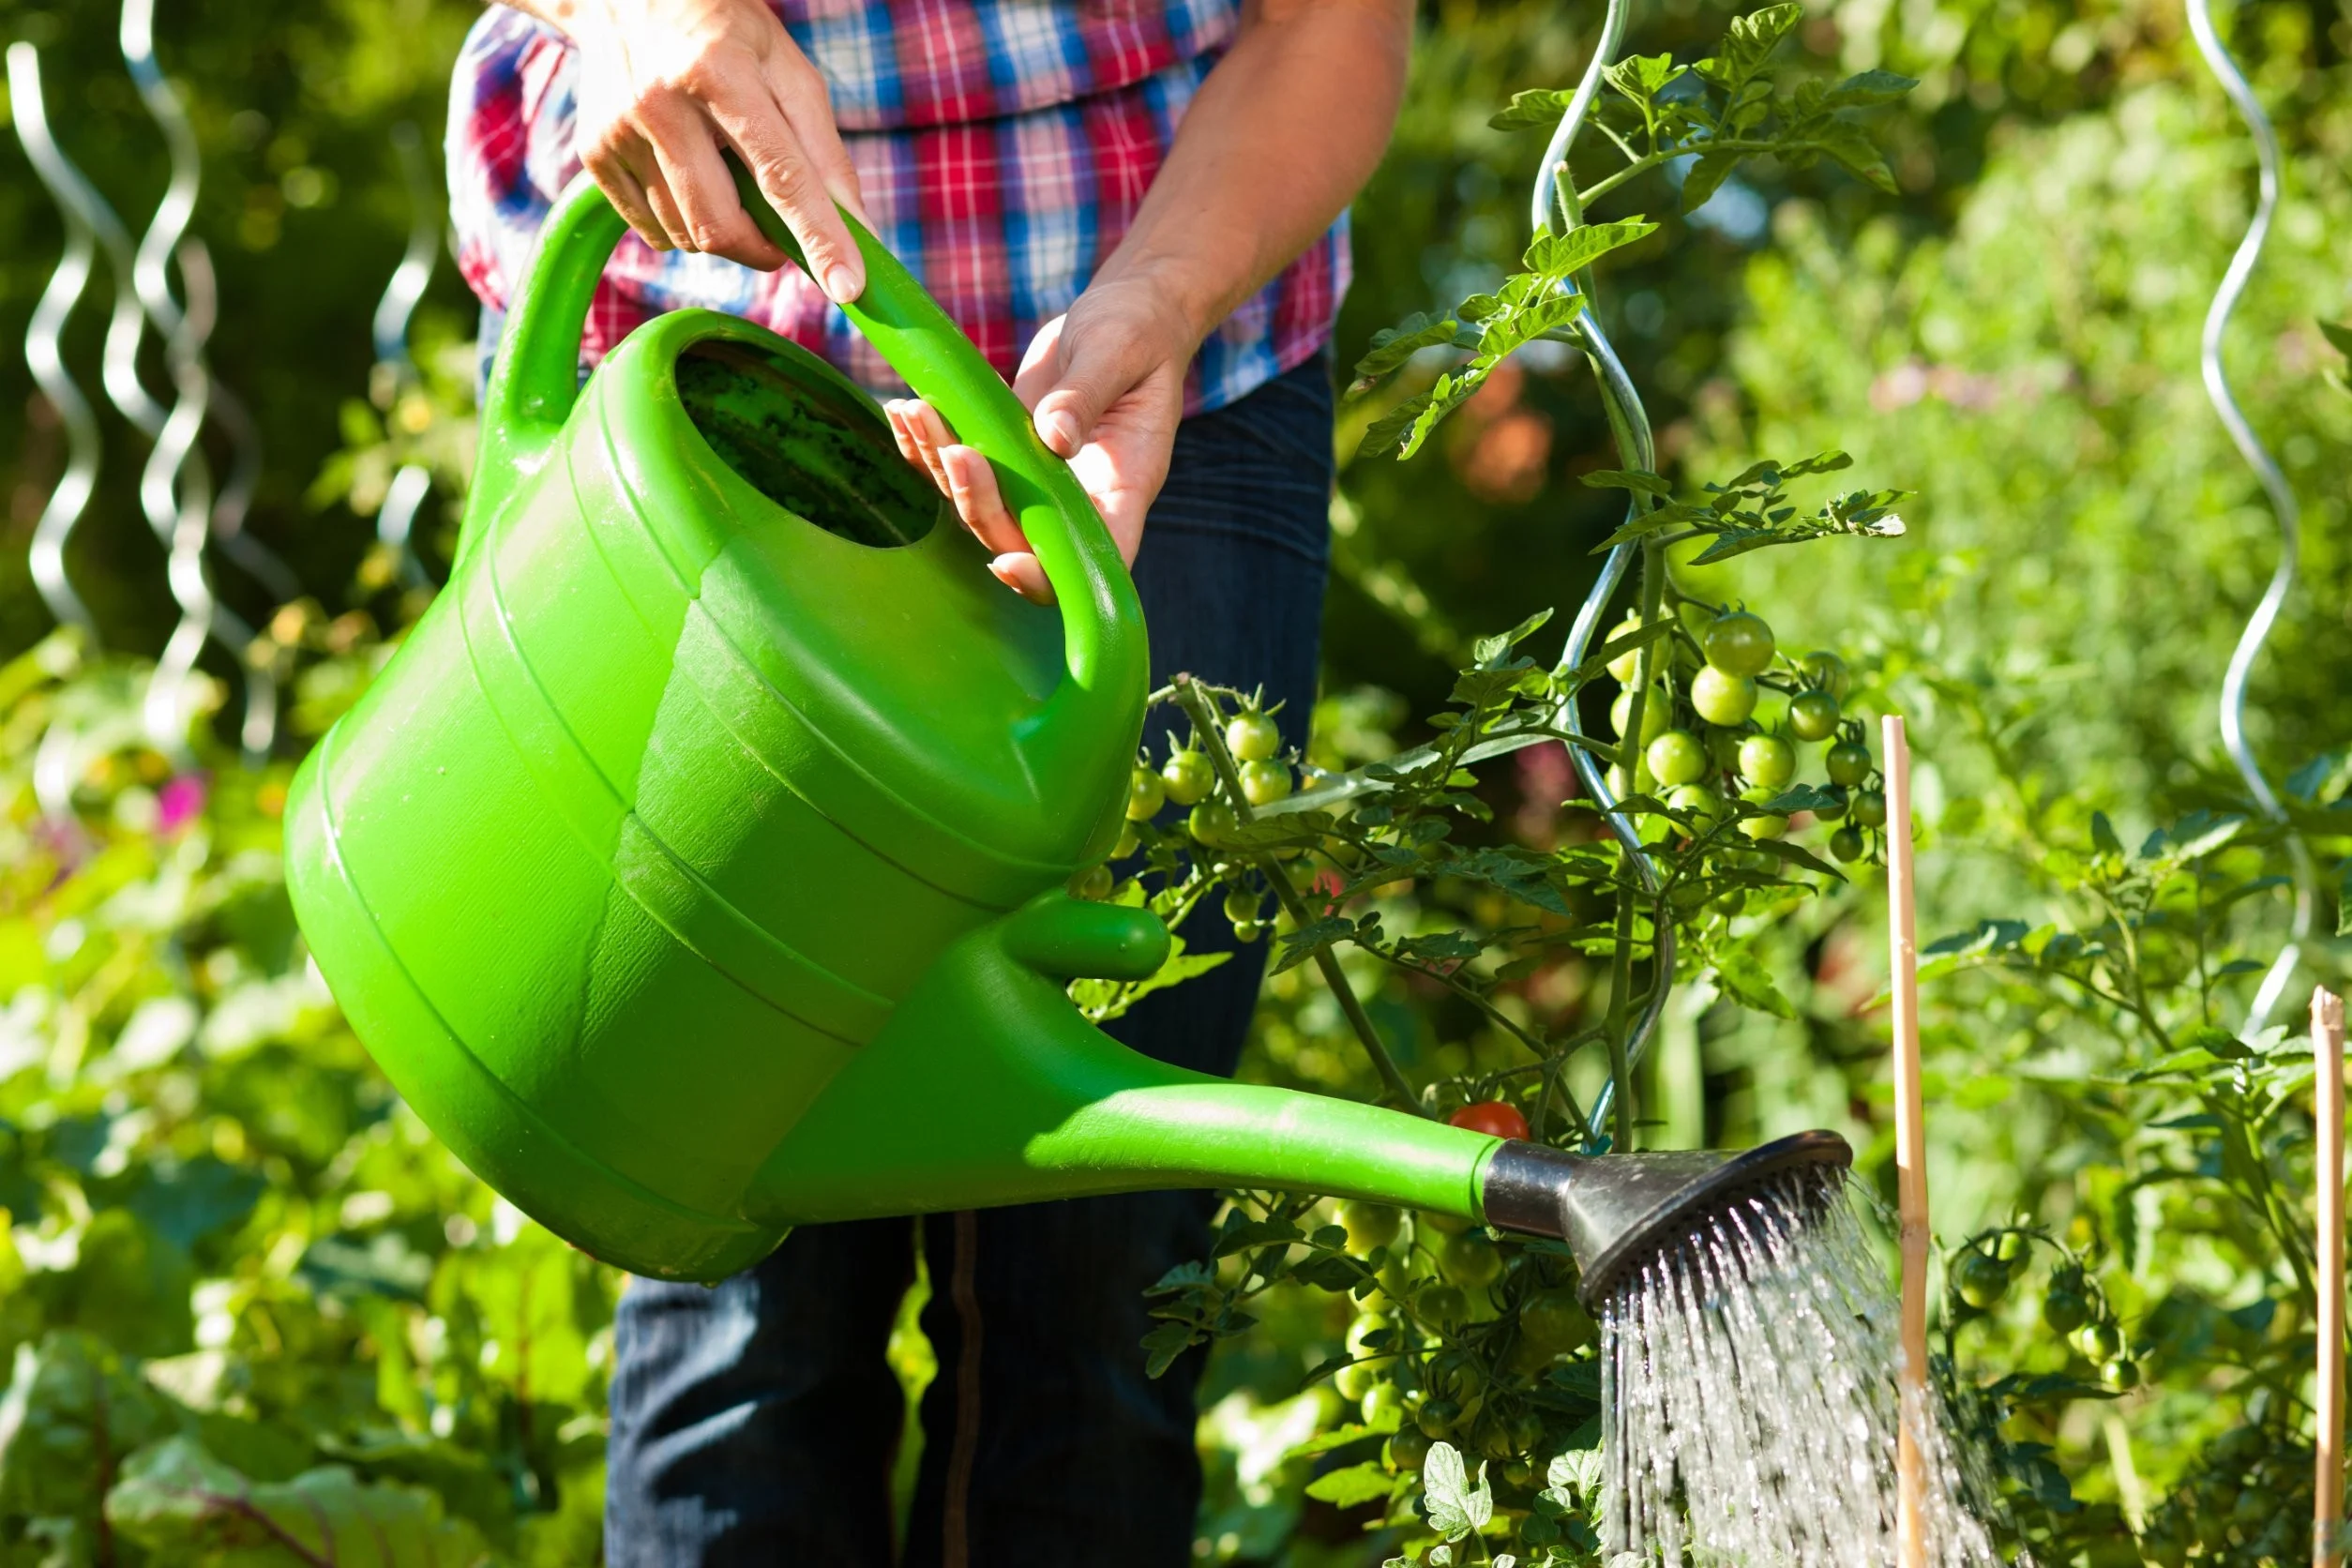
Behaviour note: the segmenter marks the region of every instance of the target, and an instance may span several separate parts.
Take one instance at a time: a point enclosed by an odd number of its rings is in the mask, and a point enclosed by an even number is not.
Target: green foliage
[[[0,1201],[9,1213],[0,1257],[0,1349],[14,1368],[0,1405],[0,1560],[249,1563],[348,1560],[354,1543],[382,1543],[393,1561],[577,1563],[594,1557],[601,1494],[603,1406],[616,1278],[491,1197],[393,1099],[306,964],[280,882],[277,837],[290,767],[177,773],[138,741],[136,667],[87,659],[63,633],[0,670]],[[67,793],[46,811],[35,786],[39,756]]]
[[[1636,177],[1688,155],[1697,158],[1683,184],[1683,211],[1699,208],[1737,166],[1767,155],[1800,170],[1825,155],[1859,175],[1892,191],[1892,175],[1851,111],[1895,102],[1915,83],[1883,71],[1867,72],[1831,88],[1808,79],[1783,95],[1766,70],[1771,57],[1799,21],[1801,7],[1786,3],[1734,20],[1716,54],[1681,68],[1665,55],[1623,60],[1606,72],[1619,113],[1604,113],[1594,122],[1624,157],[1624,167],[1579,192],[1563,176],[1556,186],[1560,210],[1497,290],[1470,295],[1443,318],[1418,314],[1374,336],[1371,352],[1356,364],[1354,392],[1368,392],[1424,351],[1454,348],[1472,351],[1467,364],[1442,371],[1426,390],[1409,392],[1374,417],[1363,434],[1360,453],[1414,457],[1441,421],[1467,403],[1505,358],[1534,340],[1573,341],[1572,327],[1591,297],[1591,268],[1605,256],[1656,234],[1657,224],[1636,219],[1586,226],[1581,216],[1593,202]],[[1520,92],[1491,123],[1503,130],[1556,125],[1574,105],[1573,90]],[[1704,85],[1696,93],[1670,91],[1687,81]]]
[[[307,1470],[287,1482],[259,1485],[210,1455],[195,1440],[175,1436],[133,1454],[107,1499],[106,1522],[120,1537],[168,1561],[215,1568],[286,1563],[324,1565],[353,1560],[360,1551],[389,1568],[428,1568],[485,1562],[489,1555],[477,1531],[462,1521],[445,1519],[433,1494],[391,1484],[360,1484],[349,1469],[336,1465]]]
[[[1676,544],[1700,535],[1711,540],[1689,563],[1695,566],[1710,565],[1760,548],[1841,535],[1892,537],[1902,535],[1906,526],[1892,508],[1909,492],[1897,490],[1858,491],[1836,497],[1807,516],[1787,505],[1786,480],[1837,470],[1851,466],[1846,453],[1834,452],[1787,464],[1767,460],[1754,464],[1727,482],[1705,487],[1711,499],[1698,503],[1666,503],[1638,513],[1595,550],[1662,535],[1661,544]],[[1665,480],[1647,472],[1601,471],[1584,475],[1584,483],[1663,499],[1672,494]]]

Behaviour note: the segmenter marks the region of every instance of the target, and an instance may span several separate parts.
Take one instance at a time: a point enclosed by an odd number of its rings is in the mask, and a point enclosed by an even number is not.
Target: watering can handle
[[[843,312],[914,391],[938,410],[960,441],[989,458],[1008,508],[1016,515],[1060,603],[1067,677],[1052,696],[1031,736],[1034,744],[1103,751],[1105,731],[1138,734],[1149,670],[1144,623],[1132,580],[1091,501],[1064,461],[1045,446],[1019,399],[902,264],[850,214],[840,214],[864,258],[867,279],[866,289]],[[580,336],[596,284],[626,226],[584,173],[557,199],[522,286],[514,298],[502,351],[485,396],[483,429],[484,458],[528,469],[545,459],[578,399]],[[725,156],[746,210],[764,234],[799,264],[800,248],[731,151]],[[482,530],[469,519],[460,555]],[[1123,780],[1128,761],[1122,751],[1117,775]]]

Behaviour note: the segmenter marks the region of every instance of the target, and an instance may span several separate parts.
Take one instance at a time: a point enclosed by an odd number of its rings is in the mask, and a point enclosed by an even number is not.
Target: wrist
[[[1171,249],[1140,243],[1133,233],[1097,272],[1089,288],[1128,292],[1148,304],[1156,341],[1165,341],[1170,358],[1188,361],[1204,339],[1223,323],[1247,291],[1235,291],[1231,272],[1196,244]]]

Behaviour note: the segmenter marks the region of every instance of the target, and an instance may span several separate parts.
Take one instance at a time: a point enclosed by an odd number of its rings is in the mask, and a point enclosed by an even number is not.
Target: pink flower
[[[162,835],[173,835],[184,828],[203,811],[207,798],[207,781],[204,774],[181,774],[165,784],[158,794],[158,828]]]

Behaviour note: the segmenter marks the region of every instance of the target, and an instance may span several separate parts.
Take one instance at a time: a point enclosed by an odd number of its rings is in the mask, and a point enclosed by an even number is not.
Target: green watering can
[[[662,314],[627,337],[581,387],[576,372],[584,313],[624,223],[584,176],[557,203],[510,317],[484,411],[481,460],[450,581],[378,679],[299,770],[287,814],[291,896],[317,963],[359,1035],[417,1112],[481,1177],[550,1229],[597,1257],[647,1275],[716,1281],[761,1259],[796,1225],[1162,1187],[1246,1185],[1375,1199],[1570,1239],[1587,1260],[1586,1292],[1687,1193],[1761,1171],[1760,1156],[1583,1159],[1368,1106],[1200,1076],[1134,1054],[1086,1022],[1064,994],[1070,978],[1142,978],[1166,957],[1168,933],[1148,912],[1071,899],[1063,888],[1115,842],[1147,692],[1146,634],[1132,584],[1087,497],[1005,384],[903,267],[852,219],[869,280],[849,319],[993,467],[1059,599],[1046,611],[1005,591],[929,483],[900,460],[878,405],[822,361],[759,325],[704,309]],[[788,252],[791,236],[737,168],[746,206]]]

